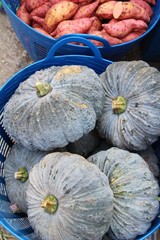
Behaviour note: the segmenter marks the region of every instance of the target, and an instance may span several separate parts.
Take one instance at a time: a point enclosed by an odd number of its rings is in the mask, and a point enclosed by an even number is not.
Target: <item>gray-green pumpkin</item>
[[[94,129],[96,122],[102,111],[104,96],[104,91],[100,82],[100,78],[92,69],[85,66],[70,65],[70,66],[57,67],[53,66],[36,72],[23,82],[19,86],[6,105],[4,111],[3,125],[7,132],[16,142],[21,144],[30,149],[35,148],[42,150],[48,151],[66,146],[69,142],[73,142],[77,140]]]
[[[88,158],[89,161],[95,164],[99,167],[101,171],[105,173],[109,180],[109,183],[114,195],[113,208],[113,218],[111,219],[111,223],[109,231],[109,234],[113,240],[116,239],[120,240],[135,239],[139,235],[143,235],[150,228],[152,220],[156,217],[159,211],[159,202],[157,198],[160,192],[159,186],[152,172],[149,170],[148,165],[143,159],[142,157],[135,153],[130,153],[129,151],[120,149],[115,147],[113,147],[106,151],[101,151],[93,155]]]
[[[46,152],[43,152],[39,150],[35,151],[26,149],[23,145],[15,144],[11,149],[4,163],[4,169],[5,183],[7,194],[8,197],[11,203],[12,204],[16,204],[17,208],[21,211],[27,213],[26,193],[26,189],[28,185],[28,178],[30,169],[43,158],[46,154]]]
[[[157,140],[158,136],[160,136],[160,72],[155,68],[150,66],[144,61],[139,60],[137,61],[123,61],[115,62],[109,65],[104,73],[101,74],[102,82],[105,92],[105,101],[103,111],[101,116],[98,120],[97,129],[101,136],[111,143],[114,146],[124,149],[133,150],[135,151],[144,150],[150,145]]]
[[[56,152],[47,155],[38,163],[34,166],[30,172],[28,188],[26,193],[27,197],[28,211],[28,218],[37,236],[44,240],[73,240],[77,239],[82,240],[86,239],[89,240],[100,240],[107,230],[108,230],[112,216],[113,206],[113,193],[109,185],[108,179],[104,173],[102,173],[96,165],[88,162],[85,158],[79,155],[66,152],[62,153]]]

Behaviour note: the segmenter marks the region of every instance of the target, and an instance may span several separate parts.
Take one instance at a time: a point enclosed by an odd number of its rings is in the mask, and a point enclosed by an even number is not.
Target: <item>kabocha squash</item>
[[[101,171],[105,173],[109,180],[110,186],[112,190],[114,195],[113,206],[113,219],[112,217],[110,228],[108,232],[112,240],[116,239],[120,240],[135,239],[139,235],[144,234],[149,229],[151,225],[151,221],[155,218],[159,211],[159,202],[156,197],[158,197],[160,191],[159,186],[153,174],[149,169],[147,164],[142,157],[135,153],[130,153],[129,151],[120,149],[115,147],[113,147],[105,151],[101,151],[93,155],[88,158],[89,161],[95,164],[99,167]]]
[[[107,67],[106,71],[101,74],[103,85],[105,92],[105,101],[102,114],[98,120],[97,129],[100,135],[108,141],[114,146],[124,149],[137,151],[146,149],[150,145],[157,140],[158,136],[160,136],[160,72],[155,68],[150,66],[144,61],[139,60],[137,61],[126,61],[114,62]]]
[[[21,144],[30,149],[35,148],[42,150],[48,151],[66,146],[69,142],[73,142],[77,140],[94,129],[97,119],[101,113],[103,105],[104,91],[100,82],[99,76],[91,69],[85,66],[73,65],[60,67],[53,66],[49,68],[38,71],[21,83],[6,105],[4,111],[3,125],[7,132],[16,142]]]
[[[99,169],[96,165],[89,163],[86,159],[79,155],[66,152],[62,153],[56,152],[47,155],[30,170],[28,188],[26,193],[27,197],[28,211],[28,218],[37,236],[44,240],[50,240],[54,239],[61,240],[73,240],[77,239],[82,240],[86,239],[89,240],[100,240],[109,227],[112,215],[113,205],[113,193],[109,185],[108,178]]]
[[[26,213],[27,212],[26,193],[26,189],[28,185],[28,178],[30,169],[46,155],[46,152],[38,151],[40,150],[34,151],[32,151],[25,148],[21,145],[17,144],[15,144],[10,151],[4,163],[4,167],[5,183],[7,194],[11,204],[16,204],[17,208],[21,211]]]

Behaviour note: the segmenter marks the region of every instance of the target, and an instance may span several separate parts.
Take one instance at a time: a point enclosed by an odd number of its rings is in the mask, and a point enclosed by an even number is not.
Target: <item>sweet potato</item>
[[[73,33],[85,33],[89,30],[92,25],[93,22],[95,18],[93,17],[91,18],[84,18],[72,20],[65,20],[59,23],[54,32],[51,33],[51,36],[55,37],[56,39],[58,34],[58,37],[62,32]]]
[[[24,22],[29,25],[31,25],[31,19],[30,14],[27,10],[25,4],[25,2],[21,4],[16,13],[17,16]]]
[[[99,0],[99,4],[100,4],[111,1],[112,0]]]
[[[79,5],[79,7],[89,4],[95,0],[85,0],[83,1],[78,3]],[[73,1],[74,3],[74,0],[70,0]]]
[[[62,36],[66,34],[71,34],[75,33],[71,30],[67,30],[66,28],[66,30],[59,33],[54,36],[53,36],[56,40],[57,39]],[[51,35],[52,36],[52,32]]]
[[[143,34],[146,30],[143,30],[139,31],[134,31],[130,33],[123,38],[121,38],[122,42],[128,42],[137,38]]]
[[[112,45],[121,44],[122,42],[122,40],[111,36],[105,32],[104,28],[103,30],[99,31],[96,31],[92,32],[92,35],[98,36],[103,38],[107,40],[111,46]],[[101,46],[103,45],[102,42],[101,42],[94,40],[90,40],[97,46]]]
[[[102,31],[92,31],[91,35],[96,36],[103,38],[103,34]],[[97,46],[103,46],[104,44],[102,42],[95,40],[91,39],[89,40]]]
[[[142,20],[146,22],[148,22],[150,21],[150,17],[147,12],[147,11],[137,4],[132,2],[126,2],[118,1],[114,6],[113,13],[113,17],[116,19],[121,19],[119,20],[133,18],[135,19]]]
[[[103,3],[104,4],[99,5],[98,9],[96,10],[96,14],[99,18],[104,19],[112,19],[113,17],[113,11],[114,7],[117,2],[118,1],[112,0],[111,1]]]
[[[25,0],[26,8],[29,12],[30,12],[39,7],[43,5],[44,4],[50,0]]]
[[[64,0],[64,1],[59,2],[53,5],[48,11],[45,17],[43,27],[45,31],[49,33],[53,32],[56,27],[61,21],[69,19],[75,14],[78,8],[78,5],[75,3]]]
[[[88,34],[90,34],[95,31],[100,31],[102,28],[102,24],[101,20],[97,17],[95,17],[95,19],[92,24],[89,30],[88,29]]]
[[[34,25],[36,23],[43,28],[44,18],[42,18],[38,16],[32,16],[32,21],[33,19]],[[32,26],[33,28],[33,23]]]
[[[151,6],[146,2],[143,0],[131,0],[129,1],[137,4],[143,8],[144,9],[145,9],[149,16],[150,18],[153,14],[153,10]]]
[[[148,27],[147,23],[142,20],[130,19],[125,19],[120,21],[116,23],[114,23],[102,24],[102,26],[108,34],[114,37],[118,38],[122,38],[124,37],[134,30],[134,31],[138,30],[142,30],[142,29],[146,30]]]
[[[33,16],[38,16],[44,18],[45,17],[47,12],[52,5],[52,3],[50,2],[46,2],[46,3],[39,7],[33,10],[30,14],[31,18]]]
[[[156,5],[156,0],[143,0],[146,2],[150,4],[151,5]]]
[[[96,1],[83,6],[79,7],[77,11],[73,17],[73,19],[85,18],[89,18],[89,17],[93,16],[93,14],[97,8],[99,4],[99,0]]]
[[[34,27],[35,30],[47,36],[51,37],[50,34],[49,34],[44,30],[42,29],[44,28],[38,27]]]
[[[87,4],[92,2],[93,1],[95,0],[69,0],[71,1],[78,4]]]
[[[42,25],[37,22],[36,20],[32,20],[32,25],[31,23],[32,28],[42,28]]]

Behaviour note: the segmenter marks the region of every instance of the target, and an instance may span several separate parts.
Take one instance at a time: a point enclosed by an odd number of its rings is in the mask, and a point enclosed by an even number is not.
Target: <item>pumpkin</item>
[[[101,142],[101,139],[96,130],[95,129],[93,130],[87,134],[83,135],[80,139],[72,143],[69,143],[67,147],[67,148],[69,152],[78,154],[86,158],[87,157],[89,157],[94,150],[98,147]]]
[[[32,168],[29,175],[29,182],[27,192],[26,192],[28,208],[28,218],[37,236],[43,239],[73,240],[77,239],[100,240],[109,227],[112,215],[113,205],[113,194],[110,188],[108,180],[104,173],[101,172],[97,166],[89,162],[83,157],[77,154],[73,154],[68,152],[61,153],[59,152],[55,152],[46,155],[43,159]]]
[[[14,144],[9,153],[4,163],[4,168],[5,184],[8,197],[11,203],[11,206],[16,204],[17,208],[21,211],[25,213],[27,212],[26,193],[26,189],[28,185],[28,177],[30,169],[39,161],[46,155],[46,152],[38,151],[40,150],[34,151],[32,151],[25,148],[21,145],[17,144]]]
[[[38,148],[39,150],[49,151],[66,146],[69,142],[73,142],[81,138],[83,135],[88,133],[95,128],[96,121],[102,111],[104,95],[104,91],[100,81],[100,77],[90,68],[85,66],[73,65],[68,66],[54,66],[40,70],[33,74],[23,82],[19,86],[5,106],[4,111],[3,125],[6,131],[17,143],[21,144],[30,149]]]
[[[108,232],[112,239],[112,240],[117,239],[121,240],[134,239],[139,235],[144,234],[150,228],[152,220],[156,217],[159,211],[159,202],[157,198],[160,191],[159,186],[153,174],[149,169],[147,164],[140,155],[115,147],[113,147],[105,151],[101,151],[89,157],[88,161],[97,165],[103,173],[105,173],[109,180],[109,183],[114,195],[113,206],[113,216],[111,220],[111,224]]]
[[[149,168],[157,179],[158,178],[160,177],[159,163],[159,160],[157,156],[154,151],[152,146],[149,147],[145,150],[138,152],[138,153],[146,162],[148,164]]]
[[[101,78],[105,93],[105,100],[102,114],[98,120],[97,129],[100,135],[112,144],[112,145],[122,149],[137,151],[144,150],[150,145],[157,140],[158,136],[160,136],[160,72],[155,68],[150,66],[145,62],[141,60],[135,61],[121,61],[110,64],[106,69],[106,71],[101,74]]]

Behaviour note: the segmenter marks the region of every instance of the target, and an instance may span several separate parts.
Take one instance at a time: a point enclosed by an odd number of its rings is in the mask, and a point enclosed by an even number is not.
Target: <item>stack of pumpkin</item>
[[[123,240],[134,239],[139,235],[143,234],[150,228],[152,220],[159,214],[159,205],[158,196],[160,192],[157,178],[159,174],[158,161],[151,145],[156,142],[160,134],[160,73],[156,68],[150,67],[146,62],[140,61],[123,61],[110,64],[102,74],[98,75],[91,69],[85,66],[76,65],[52,67],[38,71],[21,83],[4,108],[3,124],[6,131],[16,142],[12,148],[4,164],[6,187],[11,204],[16,204],[19,210],[25,212],[38,238],[46,240],[54,239],[59,240],[100,240],[107,234],[113,239]]]

